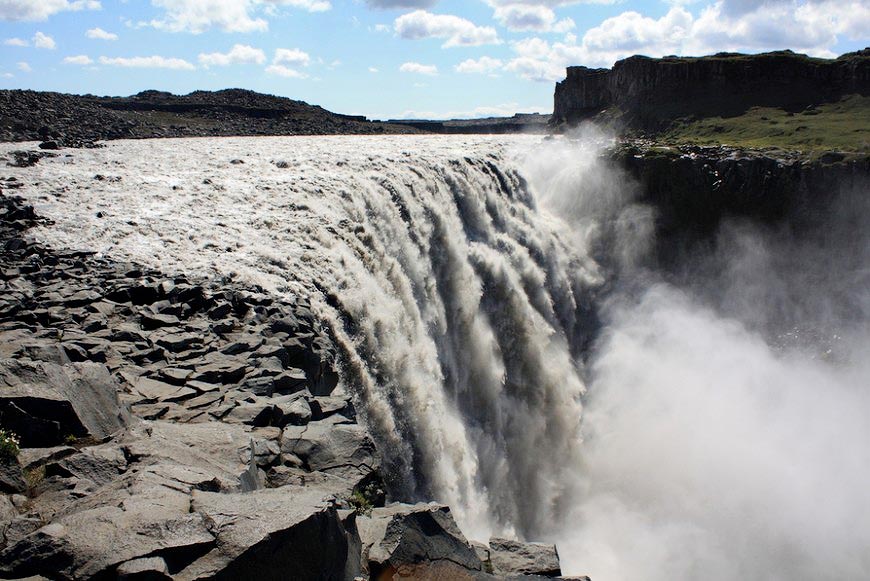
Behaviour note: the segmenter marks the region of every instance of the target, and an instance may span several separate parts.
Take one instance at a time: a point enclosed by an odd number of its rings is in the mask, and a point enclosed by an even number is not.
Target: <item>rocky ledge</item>
[[[625,140],[607,151],[607,161],[619,171],[625,172],[638,187],[638,198],[655,208],[657,253],[660,266],[677,267],[685,250],[713,237],[724,220],[735,218],[749,219],[766,224],[787,224],[793,234],[813,228],[831,209],[834,200],[844,194],[865,197],[870,188],[870,154],[831,151],[818,154],[807,154],[774,149],[760,150],[722,146],[667,145],[645,140]]]
[[[469,579],[550,578],[561,575],[556,547],[495,539],[488,545],[470,544],[460,532],[448,507],[434,504],[386,504],[377,446],[358,419],[350,396],[340,383],[334,347],[306,297],[276,299],[261,290],[222,280],[196,280],[111,261],[89,253],[48,249],[28,238],[27,229],[44,222],[21,199],[0,192],[0,427],[19,436],[20,450],[4,447],[0,463],[0,578],[96,579]],[[15,192],[16,178],[3,178],[0,190]]]

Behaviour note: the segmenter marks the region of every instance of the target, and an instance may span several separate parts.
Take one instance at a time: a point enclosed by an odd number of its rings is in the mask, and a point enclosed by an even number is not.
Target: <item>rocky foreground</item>
[[[49,249],[28,238],[27,231],[42,220],[14,194],[16,178],[1,178],[0,193],[0,426],[20,437],[20,450],[3,447],[0,477],[0,578],[36,576],[52,579],[490,579],[556,577],[561,574],[555,546],[494,539],[487,545],[468,543],[446,506],[435,504],[386,504],[377,446],[358,419],[350,396],[340,382],[334,345],[305,297],[278,300],[262,291],[221,280],[196,280],[119,263],[87,253]],[[40,153],[26,152],[0,162],[26,166],[39,162]]]

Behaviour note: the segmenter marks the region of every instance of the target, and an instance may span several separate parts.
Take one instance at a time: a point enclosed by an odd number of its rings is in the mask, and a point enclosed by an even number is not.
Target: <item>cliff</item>
[[[553,124],[575,123],[590,118],[608,119],[629,130],[654,131],[665,129],[675,120],[686,117],[731,117],[741,115],[753,107],[774,107],[796,112],[820,103],[833,102],[849,94],[870,95],[870,48],[833,59],[819,59],[785,50],[755,55],[724,53],[699,58],[669,57],[658,59],[635,56],[616,62],[612,69],[592,69],[580,66],[568,67],[566,79],[555,86]]]

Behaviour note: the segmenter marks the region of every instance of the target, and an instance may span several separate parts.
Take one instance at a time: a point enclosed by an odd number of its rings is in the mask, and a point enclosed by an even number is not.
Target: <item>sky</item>
[[[177,93],[237,87],[303,100],[340,113],[365,115],[371,119],[480,117],[528,112],[551,112],[554,83],[564,78],[566,66],[610,67],[616,60],[635,54],[696,56],[722,51],[758,52],[787,48],[815,56],[830,57],[870,46],[870,0],[217,0],[0,0],[0,87],[109,95],[130,95],[149,88]]]

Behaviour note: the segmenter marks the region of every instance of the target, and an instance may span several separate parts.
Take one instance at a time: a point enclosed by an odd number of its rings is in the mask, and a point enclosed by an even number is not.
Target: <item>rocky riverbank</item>
[[[86,146],[100,140],[170,137],[240,136],[251,135],[313,135],[414,133],[415,128],[368,121],[363,117],[337,114],[304,102],[238,89],[229,89],[215,92],[199,91],[184,96],[156,91],[147,91],[128,97],[103,97],[30,91],[0,91],[0,141],[42,141],[68,147]]]
[[[295,579],[414,578],[489,579],[561,575],[555,547],[494,539],[489,545],[470,544],[457,527],[448,507],[435,504],[387,505],[376,445],[357,417],[350,393],[342,383],[329,331],[319,321],[306,297],[276,299],[261,290],[224,280],[195,280],[182,274],[163,273],[88,253],[46,248],[28,236],[29,228],[44,221],[13,194],[20,181],[3,177],[0,186],[0,426],[19,435],[20,451],[7,448],[0,464],[0,577],[17,578],[34,575],[52,579]],[[20,159],[38,162],[37,154],[25,153]]]

